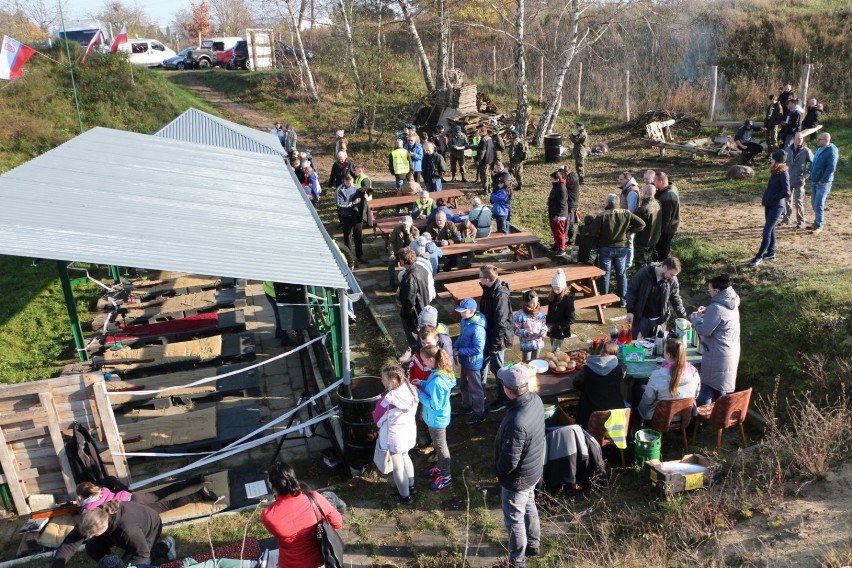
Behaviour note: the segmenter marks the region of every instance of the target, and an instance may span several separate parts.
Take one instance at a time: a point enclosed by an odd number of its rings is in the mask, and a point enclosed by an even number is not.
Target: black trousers
[[[362,235],[363,222],[360,218],[343,216],[340,219],[343,231],[344,245],[351,250],[353,250],[351,241],[354,237],[354,251],[357,260],[363,260]]]
[[[656,256],[655,260],[661,262],[670,256],[671,252],[671,246],[674,234],[668,233],[661,233],[655,249]]]
[[[418,333],[418,314],[414,313],[410,313],[406,314],[401,312],[400,315],[406,342],[408,346],[412,351],[412,354],[416,350],[419,338]]]
[[[188,481],[181,481],[169,485],[154,491],[143,493],[132,493],[132,501],[146,506],[154,510],[159,513],[178,508],[190,503],[195,503],[204,501],[199,491],[184,496],[169,500],[165,500],[166,497],[187,488],[190,484]]]
[[[750,141],[745,143],[747,149],[743,150],[742,158],[743,164],[749,164],[755,156],[763,151],[763,148],[760,144]]]

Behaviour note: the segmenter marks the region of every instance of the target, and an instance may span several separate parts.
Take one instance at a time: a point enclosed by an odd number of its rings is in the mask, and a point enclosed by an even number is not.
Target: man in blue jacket
[[[461,392],[461,410],[453,414],[462,415],[472,414],[471,418],[467,420],[466,425],[473,425],[485,420],[485,404],[484,386],[481,380],[480,373],[484,363],[484,354],[486,342],[486,320],[482,313],[477,312],[477,304],[473,299],[467,298],[461,302],[455,311],[459,313],[461,318],[460,329],[460,334],[453,346],[461,367],[461,375],[459,385]]]
[[[807,228],[815,235],[823,232],[825,203],[830,192],[839,157],[839,150],[831,141],[831,134],[824,132],[818,136],[818,148],[813,158],[810,177],[812,207],[815,215],[814,223]]]

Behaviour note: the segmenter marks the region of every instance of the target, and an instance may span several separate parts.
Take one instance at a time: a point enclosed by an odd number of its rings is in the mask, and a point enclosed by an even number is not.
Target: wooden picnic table
[[[419,199],[419,195],[406,195],[402,196],[396,196],[381,198],[375,198],[367,202],[370,208],[374,212],[386,209],[405,206],[413,203]],[[457,189],[448,189],[437,192],[431,192],[430,197],[435,200],[439,199],[443,199],[448,207],[455,209],[457,206],[457,198],[463,196],[465,193]]]
[[[506,234],[497,232],[493,232],[487,237],[476,239],[475,242],[463,242],[440,247],[444,257],[451,255],[464,254],[471,252],[483,252],[507,248],[513,251],[513,260],[518,261],[521,257],[534,258],[534,252],[531,245],[540,242],[539,238],[527,232],[522,232]]]
[[[603,306],[612,303],[620,301],[619,296],[612,294],[602,295],[598,292],[596,280],[606,274],[603,270],[597,267],[589,265],[570,265],[561,267],[568,283],[575,291],[584,293],[585,297],[575,300],[575,308],[595,307],[599,323],[605,323],[603,311]],[[557,268],[543,268],[538,270],[500,275],[500,279],[507,283],[511,291],[517,291],[549,286]],[[445,287],[453,304],[457,305],[465,298],[480,298],[482,290],[478,279],[446,284]]]
[[[395,216],[391,217],[377,219],[374,224],[374,233],[378,232],[385,242],[385,249],[387,252],[389,245],[389,239],[394,228],[400,224],[404,216]],[[428,216],[423,216],[413,220],[413,225],[422,233],[428,225]],[[453,213],[457,215],[465,215],[460,209],[452,209]]]

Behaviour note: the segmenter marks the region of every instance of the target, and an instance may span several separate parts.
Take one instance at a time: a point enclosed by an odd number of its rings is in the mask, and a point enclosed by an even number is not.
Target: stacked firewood
[[[672,127],[681,130],[685,130],[693,133],[697,133],[701,131],[701,127],[700,120],[694,115],[664,109],[662,110],[654,110],[648,111],[639,116],[628,124],[629,131],[632,135],[643,138],[646,134],[646,128],[649,124],[657,122],[665,122],[670,120],[674,120]]]

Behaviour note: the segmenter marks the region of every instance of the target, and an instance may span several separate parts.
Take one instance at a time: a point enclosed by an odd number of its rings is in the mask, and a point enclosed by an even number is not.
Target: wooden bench
[[[616,294],[604,294],[606,295],[588,296],[581,298],[575,298],[574,303],[575,310],[590,308],[594,308],[600,310],[607,305],[620,302],[621,298]],[[541,306],[542,311],[546,314],[548,310],[548,306]],[[600,313],[599,319],[604,319]],[[603,320],[601,323],[605,323]]]
[[[442,246],[441,250],[444,256],[464,254],[471,252],[484,252],[506,248],[510,249],[514,252],[513,261],[518,261],[521,257],[534,258],[534,253],[531,245],[540,242],[539,238],[529,233],[523,232],[506,234],[493,232],[487,237],[478,239],[474,242],[464,242]]]
[[[375,198],[368,201],[368,205],[373,212],[380,211],[384,209],[396,208],[412,204],[419,199],[419,195],[405,195],[403,196],[395,196],[383,198]],[[430,193],[430,197],[436,200],[439,198],[443,199],[448,207],[455,209],[457,206],[457,198],[463,196],[465,193],[457,189],[449,189]]]
[[[532,258],[513,262],[496,264],[501,274],[527,269],[528,268],[535,269],[550,262],[550,258]],[[437,283],[465,278],[478,277],[480,267],[469,268],[444,272],[439,272],[434,278],[434,282]]]

